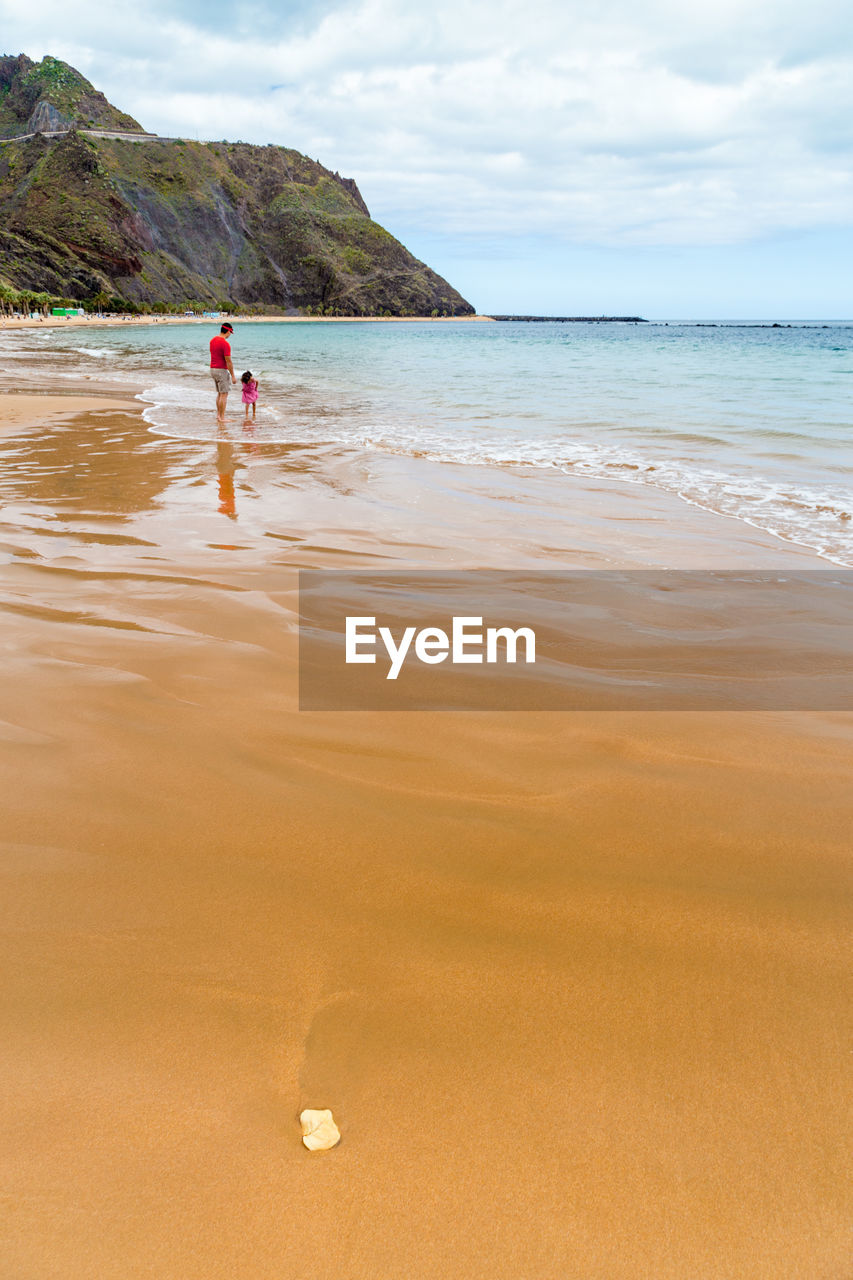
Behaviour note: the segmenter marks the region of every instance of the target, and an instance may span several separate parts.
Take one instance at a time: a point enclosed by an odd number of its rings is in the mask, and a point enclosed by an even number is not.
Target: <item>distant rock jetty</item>
[[[489,318],[495,321],[508,321],[537,323],[542,322],[577,323],[648,323],[644,318],[637,316],[551,316],[529,315],[491,315]]]

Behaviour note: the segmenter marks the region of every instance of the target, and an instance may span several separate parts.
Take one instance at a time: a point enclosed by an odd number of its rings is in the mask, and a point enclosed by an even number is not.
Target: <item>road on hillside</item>
[[[145,133],[98,130],[92,129],[78,129],[77,132],[95,137],[113,139],[123,139],[137,142],[160,141],[187,141],[187,139],[180,139]],[[16,135],[12,137],[0,138],[0,143],[17,142],[40,136],[50,139],[65,136],[74,130],[67,129],[58,131],[38,131],[22,135]]]

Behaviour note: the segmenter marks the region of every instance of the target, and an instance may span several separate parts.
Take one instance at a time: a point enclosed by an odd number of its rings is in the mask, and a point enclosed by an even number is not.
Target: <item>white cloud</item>
[[[429,9],[380,0],[282,7],[149,3],[144,9],[46,0],[32,22],[7,0],[0,0],[6,52],[54,53],[74,63],[119,105],[161,132],[291,145],[356,179],[375,216],[389,226],[418,226],[456,235],[540,234],[606,244],[725,244],[785,231],[849,223],[853,214],[853,41],[844,6],[831,0],[804,6],[791,0],[725,0],[689,11],[677,0],[649,0],[641,7],[624,0],[606,0],[596,7],[548,0],[436,0]]]

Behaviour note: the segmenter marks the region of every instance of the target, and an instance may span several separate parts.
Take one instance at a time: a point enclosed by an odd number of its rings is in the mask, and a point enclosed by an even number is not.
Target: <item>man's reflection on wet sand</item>
[[[224,514],[235,520],[237,519],[236,502],[234,484],[234,475],[236,466],[233,445],[229,440],[220,439],[217,443],[217,469],[219,486],[218,495],[220,504],[218,508],[219,513]]]

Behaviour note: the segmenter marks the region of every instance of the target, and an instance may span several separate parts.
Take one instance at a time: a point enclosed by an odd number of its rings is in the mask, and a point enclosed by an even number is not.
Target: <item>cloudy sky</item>
[[[288,3],[162,0],[104,6],[101,0],[41,0],[30,10],[18,0],[0,0],[0,52],[63,57],[149,129],[172,135],[282,143],[356,179],[373,216],[461,290],[481,311],[553,314],[637,313],[651,317],[850,317],[853,313],[848,265],[853,259],[853,20],[848,0],[715,0],[715,4],[661,0],[431,0],[430,6],[397,0],[292,0]]]

